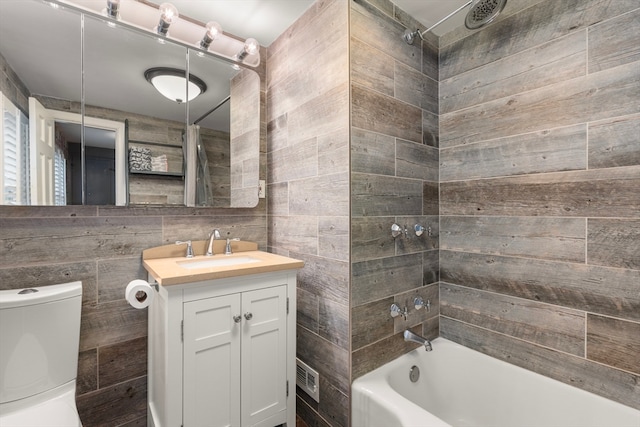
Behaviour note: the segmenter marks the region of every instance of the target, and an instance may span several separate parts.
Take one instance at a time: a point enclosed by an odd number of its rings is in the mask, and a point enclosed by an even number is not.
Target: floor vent
[[[319,402],[319,376],[318,372],[313,369],[309,366],[300,360],[296,358],[297,366],[297,379],[296,384],[312,398],[317,402]]]

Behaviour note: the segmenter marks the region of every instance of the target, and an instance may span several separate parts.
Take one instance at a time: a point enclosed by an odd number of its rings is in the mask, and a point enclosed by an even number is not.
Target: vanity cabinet
[[[184,303],[184,403],[183,416],[185,425],[205,426],[257,425],[286,410],[287,377],[286,372],[286,285],[188,302]]]
[[[148,422],[150,426],[191,427],[210,426],[258,426],[271,427],[283,424],[295,427],[295,314],[296,270],[286,270],[159,287],[149,310],[149,359]]]

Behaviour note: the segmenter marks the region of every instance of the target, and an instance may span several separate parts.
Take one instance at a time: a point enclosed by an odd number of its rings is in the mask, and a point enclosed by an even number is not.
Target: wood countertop
[[[143,251],[143,265],[159,284],[165,286],[176,285],[199,281],[210,280],[302,268],[305,262],[283,256],[257,250],[257,244],[252,242],[238,241],[232,242],[233,255],[223,255],[225,241],[218,240],[214,246],[214,252],[218,255],[204,256],[206,241],[192,242],[195,256],[191,258],[185,258],[186,246],[168,245],[153,248]],[[224,264],[250,260],[250,262],[228,265],[207,266],[195,268],[185,268],[184,265],[211,261]]]

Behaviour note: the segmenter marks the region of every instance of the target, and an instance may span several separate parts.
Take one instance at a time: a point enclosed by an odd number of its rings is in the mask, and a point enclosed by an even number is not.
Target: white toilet
[[[64,284],[35,288],[0,291],[0,427],[6,427],[81,427],[75,401],[82,295],[82,282],[73,282]]]

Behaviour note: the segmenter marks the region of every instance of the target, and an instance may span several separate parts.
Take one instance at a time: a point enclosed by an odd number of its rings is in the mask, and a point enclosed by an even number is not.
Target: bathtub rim
[[[410,427],[415,426],[425,427],[425,421],[424,414],[428,414],[433,418],[431,426],[452,426],[403,395],[392,386],[389,379],[399,369],[407,368],[407,375],[411,364],[410,359],[420,359],[425,351],[421,346],[406,353],[355,379],[352,383],[351,393],[352,397],[352,427],[371,426],[367,423],[357,423],[366,414],[359,412],[358,399],[366,397],[369,402],[374,402],[389,411],[396,411],[393,425],[405,426]],[[443,337],[437,337],[431,341],[434,351],[448,346],[460,350],[469,351],[479,357],[488,359],[493,363],[497,362],[502,363],[513,369],[524,372],[528,375],[540,376],[542,381],[552,381],[562,387],[566,387],[598,399],[602,399],[626,412],[631,415],[638,415],[638,427],[640,427],[640,410],[603,396],[556,379],[508,362]],[[416,417],[422,417],[420,423],[416,423]],[[389,395],[398,397],[396,399],[388,399]],[[373,392],[372,387],[373,387],[381,393]]]

